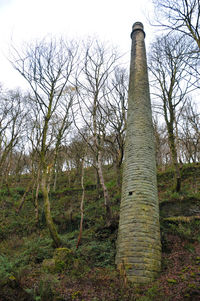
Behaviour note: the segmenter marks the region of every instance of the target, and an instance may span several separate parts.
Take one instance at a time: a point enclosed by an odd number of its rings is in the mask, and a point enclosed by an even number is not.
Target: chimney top
[[[132,40],[132,36],[135,30],[136,31],[141,30],[144,34],[144,38],[145,36],[144,27],[142,23],[140,22],[135,22],[132,27],[131,38]]]

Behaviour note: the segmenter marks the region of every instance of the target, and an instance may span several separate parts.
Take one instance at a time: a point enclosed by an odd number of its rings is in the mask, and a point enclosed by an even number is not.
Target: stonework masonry
[[[131,36],[132,42],[130,71],[128,109],[127,126],[125,153],[125,157],[123,171],[122,196],[121,201],[119,226],[117,244],[116,264],[121,271],[126,274],[128,279],[136,284],[147,283],[153,280],[160,270],[161,260],[161,248],[160,235],[159,212],[157,186],[155,153],[154,142],[152,118],[147,67],[145,44],[144,40],[145,36],[142,23],[136,22],[133,26]]]

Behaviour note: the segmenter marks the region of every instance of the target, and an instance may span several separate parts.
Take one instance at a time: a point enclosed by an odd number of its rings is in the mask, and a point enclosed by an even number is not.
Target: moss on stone
[[[46,271],[52,273],[57,273],[61,272],[65,270],[71,270],[74,266],[75,259],[72,250],[71,250],[67,248],[57,248],[55,251],[52,259],[45,259],[42,264],[42,268]]]
[[[60,272],[67,269],[72,269],[74,264],[74,256],[73,251],[67,248],[57,248],[54,253],[53,259],[55,260],[55,268],[57,272]]]
[[[42,263],[42,268],[45,272],[54,273],[55,271],[55,259],[44,259]]]

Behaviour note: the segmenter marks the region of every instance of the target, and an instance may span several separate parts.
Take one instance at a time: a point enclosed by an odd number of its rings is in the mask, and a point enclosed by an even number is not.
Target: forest
[[[200,0],[153,0],[156,10],[156,14],[152,26],[161,28],[162,32],[152,42],[147,53],[156,157],[159,201],[162,251],[162,269],[157,279],[150,284],[135,286],[127,280],[126,273],[120,274],[115,265],[116,245],[121,195],[122,174],[127,122],[129,71],[122,55],[116,47],[98,40],[89,38],[81,42],[62,38],[50,37],[25,45],[20,50],[13,45],[9,60],[13,67],[25,80],[29,88],[12,90],[0,86],[0,268],[0,301],[25,300],[61,300],[131,300],[135,301],[162,300],[200,300],[200,163],[200,113],[199,109],[200,47]]]

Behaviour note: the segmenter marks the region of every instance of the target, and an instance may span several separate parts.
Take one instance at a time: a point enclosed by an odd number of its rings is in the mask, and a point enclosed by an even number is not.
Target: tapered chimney
[[[151,282],[160,270],[161,260],[161,246],[160,237],[159,214],[156,172],[156,166],[154,142],[151,105],[150,100],[148,75],[147,66],[145,44],[144,40],[145,36],[142,23],[136,22],[133,26],[131,35],[132,43],[128,102],[128,107],[127,128],[125,150],[125,156],[123,170],[122,193],[120,212],[120,218],[117,243],[117,248],[116,263],[120,271],[127,276],[128,280],[138,284]]]

